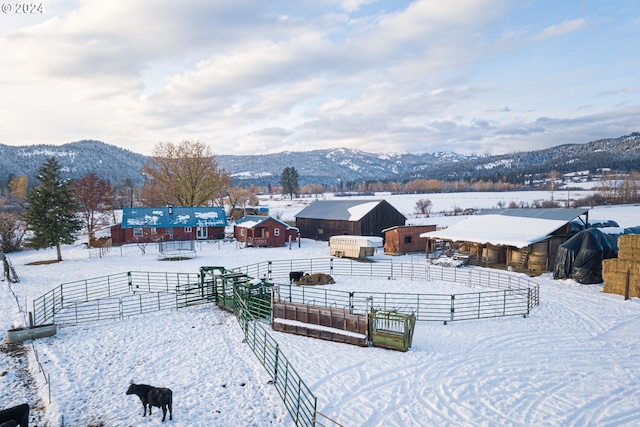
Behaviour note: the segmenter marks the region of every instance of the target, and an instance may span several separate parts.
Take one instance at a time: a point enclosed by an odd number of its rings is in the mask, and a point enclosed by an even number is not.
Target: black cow
[[[139,384],[131,384],[126,393],[128,395],[134,394],[138,396],[142,402],[144,411],[143,416],[144,418],[146,414],[147,405],[149,409],[149,415],[152,415],[152,406],[162,408],[163,414],[162,422],[164,423],[168,407],[170,415],[170,420],[172,420],[172,390],[165,388],[157,388],[149,385]]]
[[[293,271],[289,273],[290,283],[296,283],[305,275],[304,272],[305,271]]]
[[[28,427],[29,415],[30,409],[27,403],[16,406],[0,411],[0,427],[15,427],[19,425],[21,427]]]

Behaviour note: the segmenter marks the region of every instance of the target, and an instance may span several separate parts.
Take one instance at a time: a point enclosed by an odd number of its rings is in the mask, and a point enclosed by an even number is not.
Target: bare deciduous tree
[[[428,216],[430,215],[432,207],[432,203],[430,199],[421,199],[416,202],[415,209],[416,213],[421,214]]]
[[[92,172],[73,181],[72,188],[81,206],[81,214],[89,235],[90,241],[95,229],[99,214],[111,209],[113,205],[113,190],[107,181],[100,178]]]
[[[152,157],[141,169],[146,178],[143,190],[143,196],[147,205],[204,206],[211,204],[214,200],[218,199],[230,182],[229,174],[218,167],[218,164],[209,146],[199,141],[183,141],[177,144],[167,143],[159,143],[154,148]]]
[[[21,250],[22,240],[26,231],[24,222],[20,220],[18,214],[2,212],[0,215],[0,252],[8,253]]]

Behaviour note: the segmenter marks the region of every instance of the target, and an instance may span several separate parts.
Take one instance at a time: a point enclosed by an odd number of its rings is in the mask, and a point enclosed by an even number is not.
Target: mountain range
[[[542,150],[516,152],[502,155],[468,156],[445,152],[417,154],[405,153],[370,153],[358,150],[343,148],[314,150],[306,152],[284,152],[273,154],[247,155],[216,155],[218,165],[231,174],[235,183],[262,185],[279,185],[281,172],[286,167],[295,167],[298,172],[300,186],[308,184],[338,185],[342,183],[370,181],[407,181],[415,179],[459,180],[500,179],[510,175],[544,174],[553,171],[565,173],[606,168],[623,171],[638,170],[640,165],[640,132],[636,132],[617,138],[602,139],[581,144],[565,144]],[[50,145],[12,146],[0,144],[0,184],[5,185],[10,175],[25,175],[35,184],[34,177],[40,167],[48,157],[55,156],[63,168],[64,177],[76,178],[92,172],[114,185],[120,185],[126,178],[138,185],[143,182],[141,167],[147,161],[147,157],[100,141],[83,140],[58,146]]]

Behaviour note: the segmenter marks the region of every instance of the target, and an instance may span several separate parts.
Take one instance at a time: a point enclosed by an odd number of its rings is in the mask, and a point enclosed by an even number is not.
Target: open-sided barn
[[[301,237],[324,241],[328,241],[333,235],[363,235],[384,237],[383,230],[394,226],[405,225],[406,217],[385,200],[332,200],[330,201],[316,201],[305,208],[296,215],[296,226],[300,232]]]
[[[122,222],[111,227],[112,245],[119,245],[138,242],[144,242],[180,240],[207,240],[224,238],[224,231],[227,224],[226,214],[222,207],[176,207],[167,206],[163,207],[123,208]]]
[[[291,238],[291,242],[297,241],[298,229],[287,224],[271,216],[248,215],[234,222],[234,236],[236,240],[244,243],[248,246],[275,247],[279,247],[284,246]]]
[[[427,239],[427,257],[432,258],[444,252],[461,254],[480,264],[496,266],[501,265],[536,271],[548,271],[553,265],[559,246],[572,236],[571,222],[577,218],[585,224],[588,224],[588,209],[569,209],[555,208],[553,209],[507,209],[482,211],[459,222],[446,229],[424,233],[420,236]]]

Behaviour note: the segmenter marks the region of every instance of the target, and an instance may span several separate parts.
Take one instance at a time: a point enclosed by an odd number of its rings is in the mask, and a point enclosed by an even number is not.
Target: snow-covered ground
[[[554,281],[548,273],[535,279],[540,285],[540,305],[528,318],[516,317],[447,323],[418,322],[411,350],[405,353],[375,348],[364,348],[272,332],[281,349],[318,399],[318,410],[345,426],[640,426],[640,300],[602,293],[602,285],[581,285],[570,280]],[[158,312],[124,320],[99,322],[60,328],[55,336],[35,340],[19,347],[3,345],[0,355],[0,401],[4,408],[28,401],[32,406],[32,424],[40,426],[100,426],[107,427],[161,425],[161,412],[155,407],[153,416],[144,418],[138,397],[124,395],[130,381],[172,388],[174,392],[174,420],[167,423],[182,426],[293,426],[293,422],[265,371],[246,344],[234,316],[213,306],[201,306],[169,312]],[[300,248],[239,248],[232,242],[200,245],[195,259],[171,262],[158,260],[149,246],[145,255],[135,245],[112,249],[104,258],[90,258],[82,243],[63,247],[63,263],[30,266],[31,262],[55,259],[54,250],[25,251],[8,255],[21,281],[16,284],[0,283],[0,321],[6,330],[25,323],[32,300],[63,283],[129,271],[197,273],[200,266],[222,265],[230,268],[266,260],[321,258],[330,256],[327,243],[303,239]],[[443,283],[335,276],[337,289],[432,293],[442,291]],[[457,205],[461,207],[494,207],[497,201],[517,197],[542,197],[525,193],[485,193],[486,200],[475,193],[462,194],[430,195],[435,211]],[[640,206],[592,209],[589,219],[613,219],[623,227],[640,225]],[[425,195],[403,196],[381,195],[411,219],[422,221],[459,221],[461,217],[418,218],[413,215],[416,200]],[[292,200],[264,199],[263,203],[287,221],[313,199]],[[422,254],[393,257],[394,262],[423,262]],[[22,358],[10,357],[6,352],[23,351]],[[376,254],[373,260],[388,259],[384,254]]]

